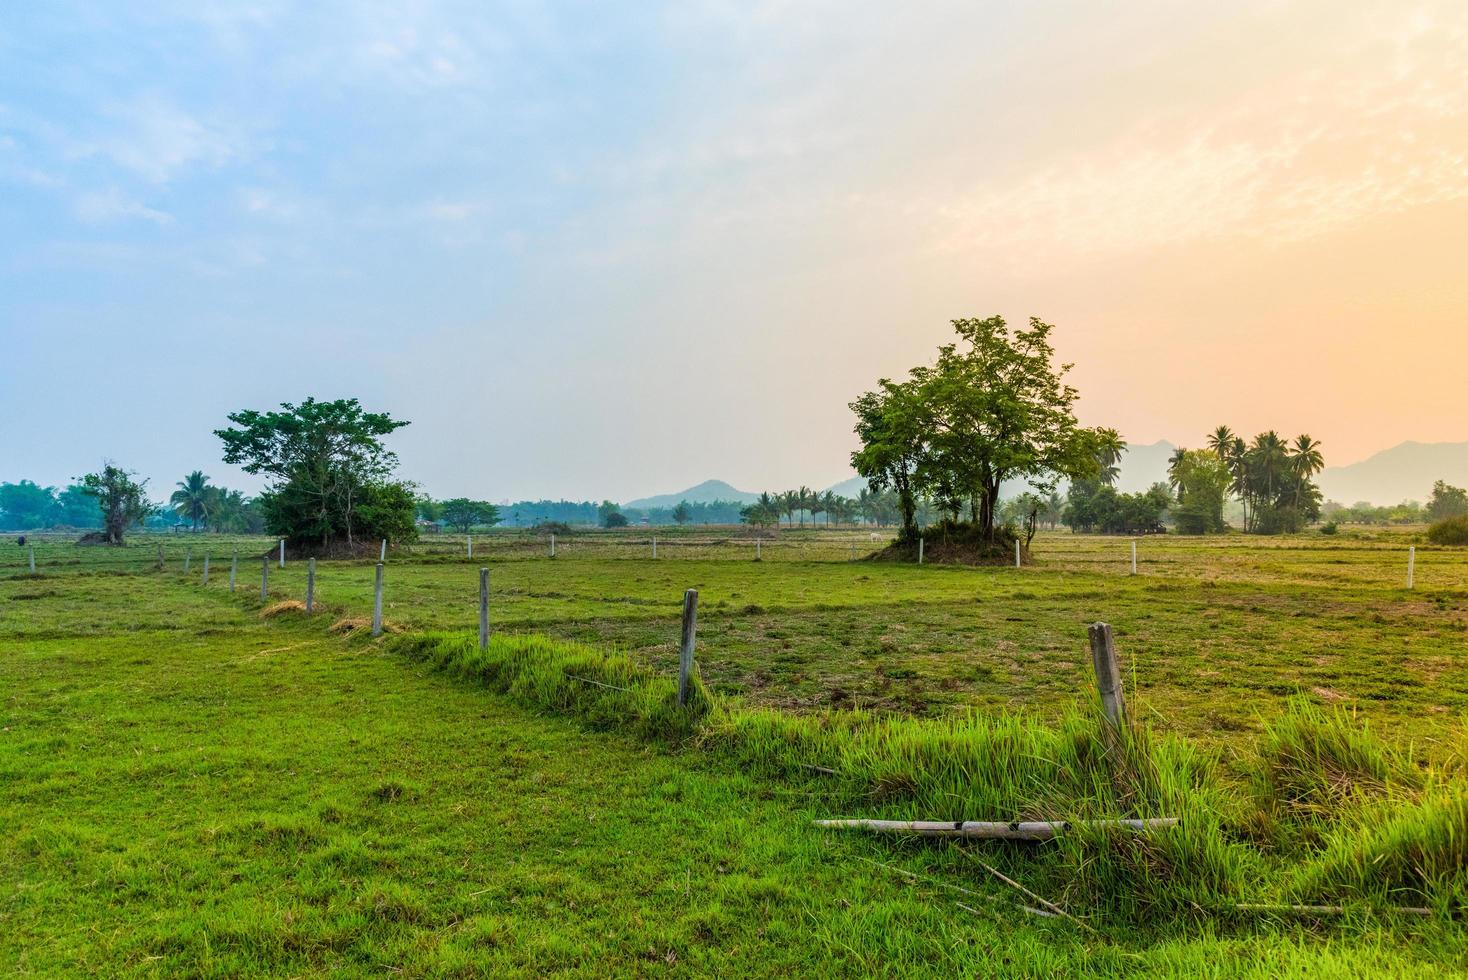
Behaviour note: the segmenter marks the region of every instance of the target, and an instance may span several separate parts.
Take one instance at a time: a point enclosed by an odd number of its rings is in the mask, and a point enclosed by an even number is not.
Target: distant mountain
[[[822,492],[831,492],[841,496],[852,498],[859,497],[860,493],[867,488],[868,484],[865,478],[858,476],[854,476],[850,478],[833,485]]]
[[[657,495],[627,502],[624,506],[629,509],[673,508],[684,499],[690,503],[725,501],[748,503],[758,499],[758,494],[739,490],[726,482],[719,480],[708,480],[680,492]]]
[[[1407,441],[1354,464],[1323,469],[1317,480],[1326,499],[1349,505],[1359,501],[1368,501],[1377,505],[1390,505],[1409,500],[1425,502],[1430,495],[1432,484],[1440,479],[1459,487],[1468,486],[1468,442],[1450,443],[1422,443]]]

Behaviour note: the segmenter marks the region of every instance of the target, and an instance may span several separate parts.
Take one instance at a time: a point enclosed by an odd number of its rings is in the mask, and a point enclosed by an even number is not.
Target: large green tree
[[[154,509],[145,496],[146,480],[135,481],[133,473],[122,469],[109,462],[105,464],[101,471],[83,476],[80,486],[95,499],[102,513],[104,539],[107,544],[119,546],[124,544],[125,531],[141,521]]]
[[[416,502],[405,486],[390,480],[398,458],[384,446],[383,438],[407,424],[384,413],[365,412],[356,398],[322,402],[309,398],[300,404],[282,403],[280,411],[261,412],[246,410],[227,416],[236,426],[215,431],[225,446],[224,462],[240,465],[247,473],[268,475],[274,482],[259,498],[269,531],[287,537],[294,544],[355,544],[358,538],[402,540],[414,536],[413,518]],[[406,512],[398,513],[400,503]]]
[[[460,497],[442,501],[440,511],[442,518],[451,527],[466,534],[476,525],[493,525],[499,522],[499,511],[497,506],[489,502]]]
[[[1050,338],[1053,326],[1031,317],[1028,328],[1011,330],[1002,317],[952,320],[959,341],[940,347],[936,364],[912,369],[907,382],[880,381],[878,387],[852,403],[862,448],[852,455],[853,466],[877,489],[895,487],[903,503],[904,537],[911,537],[917,498],[931,498],[938,511],[955,518],[964,507],[987,543],[996,541],[996,511],[1000,488],[1006,480],[1025,479],[1047,492],[1058,478],[1107,477],[1120,451],[1113,432],[1081,428],[1073,412],[1078,393],[1063,380],[1071,365],[1056,365]]]
[[[42,487],[30,480],[22,480],[17,483],[0,483],[0,527],[12,530],[25,530],[48,526],[56,520],[57,502],[55,489],[51,487]]]
[[[1426,519],[1433,522],[1468,514],[1468,491],[1448,484],[1444,481],[1438,480],[1434,484],[1425,512]]]

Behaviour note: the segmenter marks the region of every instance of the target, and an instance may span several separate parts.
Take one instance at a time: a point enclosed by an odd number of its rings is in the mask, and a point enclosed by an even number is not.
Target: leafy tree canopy
[[[476,525],[493,525],[499,522],[499,510],[497,506],[489,502],[460,497],[442,501],[439,506],[441,517],[449,526],[467,534]]]
[[[126,530],[143,520],[153,509],[145,495],[146,480],[135,481],[133,472],[123,470],[109,462],[99,472],[85,475],[80,482],[83,490],[95,499],[102,512],[105,543],[119,546],[123,545]]]
[[[1032,318],[1027,329],[1011,330],[1002,317],[952,320],[959,342],[940,347],[935,365],[914,368],[904,382],[881,379],[877,388],[851,403],[862,448],[852,455],[852,463],[874,490],[894,489],[899,496],[904,538],[913,536],[917,497],[932,496],[940,511],[956,519],[964,507],[986,542],[994,542],[999,488],[1008,479],[1025,478],[1047,492],[1058,479],[1096,476],[1109,431],[1080,428],[1072,409],[1079,394],[1062,380],[1071,365],[1056,366],[1049,338],[1054,326]]]

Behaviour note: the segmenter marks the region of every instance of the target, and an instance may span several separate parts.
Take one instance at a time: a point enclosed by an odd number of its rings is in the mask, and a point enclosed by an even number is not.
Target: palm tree
[[[1227,459],[1231,453],[1235,442],[1237,438],[1228,425],[1219,425],[1207,438],[1208,447],[1221,459]]]
[[[796,495],[797,509],[799,513],[800,526],[803,527],[805,513],[813,504],[814,496],[812,491],[807,487],[802,485],[795,491]]]
[[[179,489],[173,492],[169,501],[180,516],[192,522],[193,531],[197,531],[200,521],[207,520],[214,497],[214,488],[208,484],[208,477],[200,471],[195,470],[177,484]]]
[[[1176,447],[1168,461],[1168,470],[1169,486],[1180,495],[1182,487],[1181,473],[1185,463],[1188,450],[1182,447]]]
[[[787,526],[794,526],[795,520],[795,514],[799,507],[799,496],[797,491],[784,491],[779,496],[781,507],[787,518]]]
[[[1292,467],[1297,475],[1306,480],[1313,478],[1324,466],[1323,456],[1320,450],[1321,443],[1307,435],[1303,434],[1296,438],[1290,449]]]
[[[1102,428],[1097,430],[1098,441],[1096,447],[1096,458],[1100,468],[1100,480],[1107,485],[1113,484],[1119,475],[1119,463],[1122,456],[1126,451],[1127,445],[1116,429]]]

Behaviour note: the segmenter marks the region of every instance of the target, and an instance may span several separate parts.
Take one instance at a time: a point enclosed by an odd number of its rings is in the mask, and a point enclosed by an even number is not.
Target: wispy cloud
[[[161,225],[171,224],[174,219],[168,212],[150,207],[114,188],[104,190],[83,192],[75,197],[72,208],[79,219],[91,223],[102,223],[120,220],[138,219]]]

